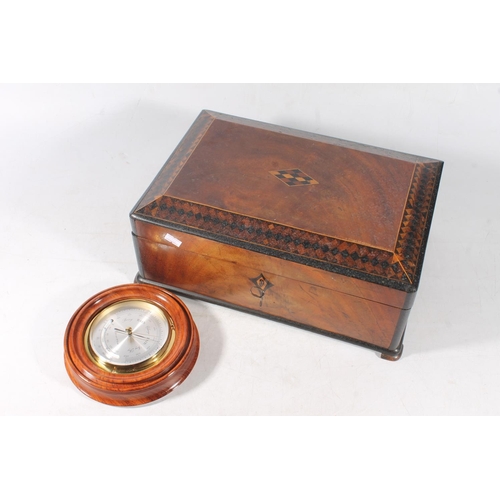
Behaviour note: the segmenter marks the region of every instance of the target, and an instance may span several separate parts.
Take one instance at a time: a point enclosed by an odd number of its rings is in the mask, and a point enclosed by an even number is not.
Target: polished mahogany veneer
[[[397,359],[401,355],[403,334],[418,286],[443,164],[439,161],[391,151],[204,110],[199,116],[131,213],[133,235],[139,266],[138,281],[157,284],[176,291],[305,328],[377,350],[387,359]]]

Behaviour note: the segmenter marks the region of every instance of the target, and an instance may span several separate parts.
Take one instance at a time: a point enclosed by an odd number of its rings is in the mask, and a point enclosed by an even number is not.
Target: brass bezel
[[[176,333],[175,324],[169,314],[161,307],[157,304],[145,299],[133,298],[120,300],[110,305],[104,307],[96,313],[86,327],[83,340],[86,353],[91,361],[100,368],[108,373],[127,374],[132,374],[140,372],[155,366],[164,359],[174,345]],[[168,337],[161,349],[151,357],[139,363],[128,365],[117,365],[105,360],[95,352],[91,345],[90,339],[90,335],[93,324],[99,320],[105,314],[107,314],[120,307],[125,303],[129,303],[149,310],[163,321],[167,323],[169,328],[169,332]]]

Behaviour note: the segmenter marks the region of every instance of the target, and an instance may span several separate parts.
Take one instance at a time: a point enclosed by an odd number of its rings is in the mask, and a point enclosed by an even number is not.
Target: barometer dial
[[[172,321],[164,314],[162,310],[153,304],[143,300],[128,300],[110,306],[99,313],[90,325],[87,334],[87,341],[90,353],[97,362],[108,369],[118,371],[135,371],[143,369],[153,363],[166,351],[169,344],[169,339],[174,336],[175,332]]]

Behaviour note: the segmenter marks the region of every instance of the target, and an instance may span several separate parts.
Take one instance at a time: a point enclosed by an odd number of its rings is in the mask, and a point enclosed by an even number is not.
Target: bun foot
[[[381,353],[381,359],[387,360],[390,361],[396,361],[400,359],[403,351],[403,346],[402,344],[399,348],[391,353]]]

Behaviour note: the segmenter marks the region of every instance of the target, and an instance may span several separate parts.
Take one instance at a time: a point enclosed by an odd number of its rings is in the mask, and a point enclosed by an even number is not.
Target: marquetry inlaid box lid
[[[203,110],[132,212],[131,217],[236,246],[408,292],[416,291],[420,275],[443,163],[439,161],[387,150],[208,111]]]

